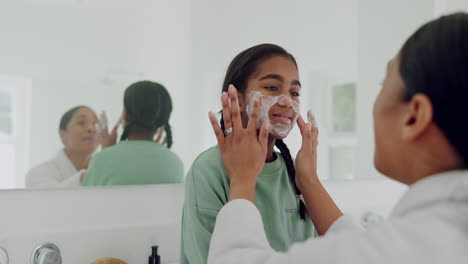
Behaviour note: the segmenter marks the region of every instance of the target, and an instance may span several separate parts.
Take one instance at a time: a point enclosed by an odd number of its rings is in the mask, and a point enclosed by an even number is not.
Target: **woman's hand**
[[[99,122],[101,125],[100,129],[98,133],[98,136],[100,140],[102,149],[115,145],[117,142],[117,131],[119,126],[122,121],[122,118],[120,118],[113,128],[111,132],[109,134],[107,122],[107,117],[105,113],[106,112],[102,112],[100,117],[100,121]]]
[[[308,186],[315,183],[319,183],[317,172],[317,157],[318,135],[318,129],[316,123],[315,118],[310,111],[307,113],[308,117],[308,123],[306,123],[300,115],[297,121],[302,137],[302,145],[297,155],[295,163],[296,169],[296,184],[300,190],[304,189]]]
[[[255,186],[257,177],[262,171],[264,166],[267,153],[267,143],[269,127],[269,123],[264,121],[258,133],[257,126],[259,118],[260,105],[261,103],[259,99],[255,102],[251,117],[246,128],[242,127],[241,114],[237,94],[237,90],[231,85],[228,90],[228,93],[223,93],[221,97],[225,130],[226,131],[222,131],[213,113],[210,112],[209,118],[218,142],[224,166],[230,178],[230,191],[229,200],[238,199],[247,199],[253,202],[255,197]]]

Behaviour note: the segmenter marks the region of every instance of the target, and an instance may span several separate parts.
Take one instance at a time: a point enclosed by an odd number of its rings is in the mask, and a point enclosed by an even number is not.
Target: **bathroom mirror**
[[[297,58],[302,86],[301,110],[313,109],[320,129],[319,163],[319,176],[328,179],[359,179],[379,176],[372,166],[373,145],[372,122],[372,104],[380,88],[379,84],[384,76],[385,64],[411,31],[423,22],[443,12],[468,7],[464,1],[446,0],[421,0],[395,4],[383,1],[357,0],[299,0],[285,1],[257,0],[223,1],[215,0],[101,1],[79,0],[0,1],[0,156],[2,163],[1,189],[25,188],[25,174],[29,169],[50,159],[63,148],[59,133],[59,120],[66,110],[78,105],[88,105],[98,114],[106,112],[110,128],[114,125],[122,114],[123,94],[128,85],[138,80],[152,80],[164,85],[172,96],[173,108],[170,123],[172,127],[174,142],[172,149],[181,159],[186,172],[197,155],[216,143],[207,118],[207,112],[220,110],[219,97],[223,78],[230,60],[242,50],[254,45],[267,42],[281,45]],[[414,14],[410,20],[380,21],[379,12],[402,12],[401,8]],[[301,145],[299,131],[295,128],[285,141],[294,155]]]

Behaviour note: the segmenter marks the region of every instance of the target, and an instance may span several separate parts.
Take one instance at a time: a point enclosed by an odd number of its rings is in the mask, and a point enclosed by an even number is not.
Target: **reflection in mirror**
[[[0,75],[29,80],[29,98],[28,108],[20,109],[16,112],[26,117],[13,120],[13,127],[18,127],[16,141],[11,146],[15,155],[5,154],[11,161],[11,173],[4,177],[2,188],[20,188],[25,186],[27,171],[53,158],[63,146],[57,127],[62,114],[76,105],[88,105],[99,117],[102,110],[107,113],[110,131],[122,113],[122,99],[125,88],[139,80],[153,80],[163,84],[171,94],[175,106],[171,121],[174,143],[171,150],[178,154],[187,170],[199,153],[216,143],[206,116],[207,111],[219,111],[221,107],[218,97],[226,65],[233,55],[248,47],[261,43],[276,43],[291,51],[297,58],[304,90],[300,101],[308,108],[313,108],[322,131],[321,146],[329,145],[327,131],[331,101],[327,92],[335,83],[353,83],[357,81],[357,18],[358,0],[340,2],[340,8],[336,8],[336,1],[297,1],[272,4],[262,0],[253,5],[247,0],[237,3],[209,0],[145,1],[84,1],[80,0],[60,1],[40,1],[25,0],[3,3],[0,9],[1,56]],[[323,146],[320,150],[319,174],[326,178],[329,174],[328,150]],[[294,127],[286,142],[293,156],[297,153],[300,143],[298,130]],[[281,17],[286,19],[265,20],[257,15],[265,12],[267,5],[269,17]],[[239,19],[238,14],[243,14],[251,19]]]
[[[33,188],[76,187],[80,185],[85,174],[92,156],[99,146],[98,135],[98,122],[96,114],[91,108],[84,106],[77,106],[64,113],[60,120],[58,128],[63,147],[53,158],[29,170],[26,176],[26,187]]]
[[[447,2],[447,9],[461,8],[457,1],[416,1],[406,8],[411,14],[396,26],[376,19],[375,15],[396,7],[377,2],[352,0],[347,1],[297,0],[271,3],[265,0],[249,1],[184,0],[166,1],[98,1],[76,0],[61,1],[49,0],[40,1],[22,0],[18,1],[3,1],[0,10],[0,58],[0,156],[4,164],[3,175],[0,179],[0,188],[21,188],[26,186],[26,175],[29,170],[53,158],[63,146],[57,127],[62,114],[74,106],[85,105],[94,110],[99,118],[104,110],[108,118],[110,131],[121,115],[124,90],[132,83],[141,80],[153,80],[164,85],[172,96],[174,108],[171,121],[174,144],[171,150],[178,154],[187,170],[199,154],[216,143],[206,116],[207,111],[220,111],[219,93],[228,60],[247,47],[263,43],[276,43],[294,54],[298,63],[303,90],[301,95],[302,115],[309,107],[313,110],[320,128],[318,169],[320,178],[355,179],[379,176],[372,165],[374,144],[367,139],[372,138],[372,103],[376,97],[383,74],[382,65],[390,58],[410,30],[442,10],[435,10],[434,2]],[[300,148],[300,132],[294,127],[286,141],[293,157]],[[266,19],[258,14],[265,14],[269,17],[283,19]],[[335,163],[347,168],[337,169]],[[248,19],[238,19],[241,14]]]
[[[191,157],[185,149],[187,143],[188,95],[186,91],[188,79],[189,0],[183,0],[167,3],[163,1],[86,1],[77,0],[63,1],[24,1],[3,1],[0,8],[0,56],[2,60],[0,67],[0,154],[2,160],[2,176],[0,180],[0,188],[19,188],[36,185],[25,177],[31,169],[55,158],[64,147],[58,128],[61,117],[66,111],[77,105],[86,105],[99,116],[104,110],[112,127],[123,113],[123,92],[130,84],[140,80],[153,80],[163,83],[173,97],[174,110],[171,116],[171,123],[174,142],[171,150],[178,154],[187,168]],[[70,161],[74,165],[71,171],[79,171],[87,166],[82,158],[80,162]],[[72,186],[80,186],[76,175]],[[122,133],[123,127],[119,127],[118,134]],[[54,184],[45,187],[61,186]]]
[[[160,84],[148,81],[140,81],[129,86],[126,90],[124,96],[124,109],[120,120],[109,133],[107,126],[103,126],[100,130],[102,144],[105,149],[95,155],[92,160],[81,186],[139,185],[152,184],[170,184],[183,183],[183,166],[179,157],[168,149],[173,145],[172,129],[169,120],[172,109],[172,100],[166,88]],[[117,127],[122,123],[124,128],[118,144]]]
[[[124,109],[120,119],[109,132],[106,114],[102,112],[100,121],[92,109],[85,106],[77,106],[67,111],[62,117],[59,124],[59,132],[63,147],[54,158],[31,169],[26,176],[26,187],[39,188],[71,187],[84,186],[135,185],[181,183],[183,178],[183,165],[178,156],[169,150],[173,143],[172,133],[169,120],[172,109],[172,101],[166,88],[160,84],[148,81],[140,81],[127,88],[124,95]],[[121,136],[118,138],[118,128],[122,124],[124,128]],[[100,143],[103,150],[95,154]]]

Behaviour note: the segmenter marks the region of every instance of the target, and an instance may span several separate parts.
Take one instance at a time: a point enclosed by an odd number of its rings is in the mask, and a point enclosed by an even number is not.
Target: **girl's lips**
[[[288,124],[291,122],[292,119],[293,118],[289,116],[284,114],[273,114],[274,119],[281,123]]]

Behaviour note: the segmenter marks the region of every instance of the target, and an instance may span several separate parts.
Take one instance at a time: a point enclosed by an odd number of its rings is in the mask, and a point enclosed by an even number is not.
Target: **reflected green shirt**
[[[177,155],[162,145],[151,141],[127,141],[123,141],[116,145],[105,149],[96,154],[92,159],[86,176],[81,185],[86,186],[133,185],[160,184],[170,184],[181,183],[183,180],[183,166],[181,161]]]
[[[218,147],[213,147],[204,152],[196,159],[186,177],[185,194],[182,222],[181,253],[181,263],[206,264],[210,240],[219,210],[228,202],[229,188],[229,178],[224,168]],[[274,162],[266,163],[264,169],[257,179],[255,203],[261,214],[268,240],[273,249],[284,252],[295,242],[300,242],[317,235],[309,217],[306,222],[301,220],[298,211],[298,201],[288,175],[285,163],[281,155],[277,153],[278,158]]]

